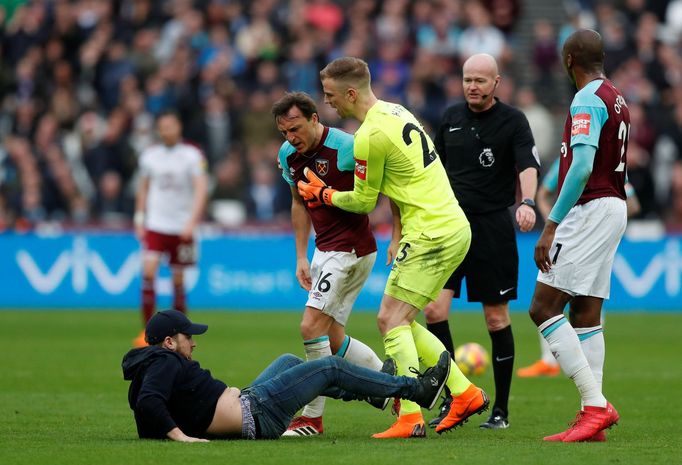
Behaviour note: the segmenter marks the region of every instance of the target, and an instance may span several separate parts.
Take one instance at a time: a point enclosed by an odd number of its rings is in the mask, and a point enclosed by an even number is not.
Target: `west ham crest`
[[[317,173],[321,176],[325,176],[328,172],[329,164],[329,160],[323,159],[316,159],[315,162],[315,168]]]

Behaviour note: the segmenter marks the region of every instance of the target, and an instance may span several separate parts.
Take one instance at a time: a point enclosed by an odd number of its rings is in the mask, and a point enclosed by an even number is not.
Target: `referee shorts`
[[[468,254],[446,283],[444,289],[453,290],[456,298],[460,298],[462,281],[465,277],[468,302],[497,303],[503,303],[517,298],[518,267],[519,262],[515,231],[510,211],[505,209],[500,211],[479,215],[468,215],[472,233],[472,241]]]

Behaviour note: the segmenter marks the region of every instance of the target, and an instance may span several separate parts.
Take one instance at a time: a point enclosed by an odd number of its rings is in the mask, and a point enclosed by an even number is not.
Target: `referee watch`
[[[521,201],[522,206],[523,205],[526,205],[532,208],[535,208],[536,205],[534,200],[530,198],[526,198]]]

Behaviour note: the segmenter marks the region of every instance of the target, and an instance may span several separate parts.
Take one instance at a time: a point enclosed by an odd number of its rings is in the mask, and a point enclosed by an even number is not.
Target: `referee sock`
[[[372,370],[379,371],[381,370],[383,363],[372,349],[362,342],[347,335],[346,335],[342,344],[336,355],[346,359],[347,360],[352,363]]]
[[[416,377],[416,374],[410,372],[409,367],[419,369],[419,359],[417,351],[410,326],[406,325],[396,327],[387,332],[383,339],[386,356],[394,359],[397,367],[397,375],[412,377]],[[401,399],[400,416],[418,412],[421,412],[419,405],[411,401]]]
[[[304,347],[306,356],[306,360],[310,361],[320,359],[331,355],[331,350],[329,341],[329,337],[325,335],[320,337],[304,341]],[[301,415],[311,418],[317,418],[322,416],[325,404],[325,397],[321,396],[318,396],[305,406]]]
[[[427,323],[427,329],[439,339],[444,346],[446,351],[447,350],[450,352],[451,356],[454,356],[454,347],[450,329],[448,319],[440,322],[434,323]]]
[[[544,337],[547,341],[557,361],[566,375],[573,380],[580,393],[582,405],[589,406],[606,407],[606,400],[601,392],[580,345],[577,334],[563,314],[548,319],[538,327]]]
[[[602,390],[603,370],[605,355],[605,343],[602,325],[585,328],[574,328],[580,342],[581,347],[591,369],[600,390]]]
[[[508,402],[513,370],[515,352],[513,335],[511,325],[500,330],[489,332],[492,344],[492,363],[494,375],[495,389],[495,400],[493,408],[503,411],[506,417],[508,414]]]
[[[437,337],[417,322],[412,322],[410,327],[419,358],[425,366],[431,367],[436,364],[441,353],[445,351],[445,347]],[[461,394],[472,384],[461,371],[455,362],[451,362],[450,373],[446,381],[446,385],[452,395],[456,396]]]
[[[142,283],[142,312],[145,325],[150,320],[154,313],[155,309],[155,302],[156,298],[154,284],[154,279],[143,278]]]

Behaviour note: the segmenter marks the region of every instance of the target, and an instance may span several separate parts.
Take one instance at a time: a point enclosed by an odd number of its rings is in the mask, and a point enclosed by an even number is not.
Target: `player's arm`
[[[206,204],[208,195],[208,180],[205,172],[202,172],[194,176],[192,181],[194,192],[192,211],[189,221],[181,235],[184,239],[188,239],[192,237],[194,231],[201,221]]]
[[[592,172],[597,147],[585,144],[578,144],[573,147],[573,160],[564,180],[561,191],[554,206],[549,215],[540,238],[536,244],[534,257],[537,267],[543,272],[547,272],[551,267],[551,260],[549,254],[557,226],[565,217],[581,196]]]
[[[386,267],[391,264],[397,255],[400,241],[402,238],[402,225],[400,211],[398,206],[393,201],[389,199],[390,206],[392,214],[392,236],[387,251]]]
[[[628,182],[626,177],[625,192],[626,190],[626,200],[627,216],[632,217],[638,214],[641,210],[641,205],[635,191],[634,187]]]
[[[311,229],[311,219],[305,207],[303,200],[294,186],[290,186],[292,195],[291,217],[295,240],[296,256],[296,276],[299,283],[302,288],[308,291],[311,289],[312,283],[310,272],[310,267],[307,255],[308,241]]]
[[[356,164],[353,191],[341,192],[335,192],[331,199],[332,205],[347,211],[364,214],[368,213],[375,208],[383,179],[385,159],[388,144],[384,143],[385,137],[380,131],[375,131],[371,134],[357,134],[354,145],[354,151]]]
[[[147,199],[150,181],[150,178],[143,173],[140,178],[136,194],[135,205],[135,211],[133,219],[136,236],[140,239],[143,238],[145,219]]]

